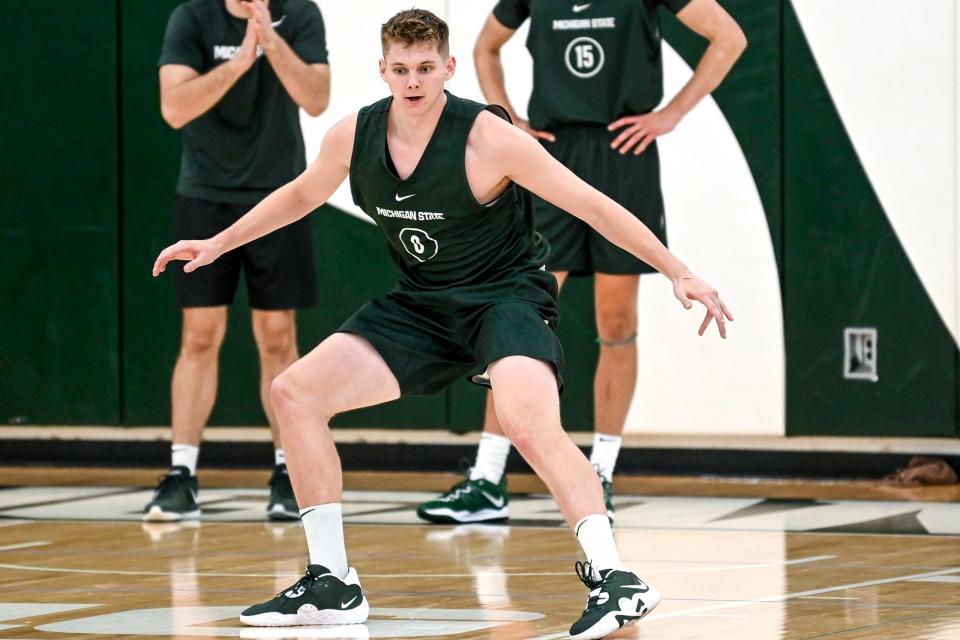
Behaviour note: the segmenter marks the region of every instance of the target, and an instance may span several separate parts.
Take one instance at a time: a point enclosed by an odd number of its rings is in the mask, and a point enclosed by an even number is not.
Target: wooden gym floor
[[[57,640],[65,638],[497,638],[550,640],[562,637],[585,603],[586,591],[572,571],[579,549],[549,497],[537,493],[513,496],[511,526],[430,526],[418,523],[412,508],[454,476],[347,474],[344,506],[349,559],[358,569],[374,611],[368,624],[343,628],[256,629],[240,626],[237,612],[289,585],[301,574],[306,549],[299,524],[274,524],[263,521],[265,472],[201,472],[202,521],[187,525],[141,524],[137,511],[149,498],[154,471],[0,468],[0,557],[0,640]],[[625,563],[664,592],[664,603],[645,620],[615,637],[650,640],[899,639],[957,640],[960,636],[960,508],[956,488],[905,490],[862,483],[758,483],[753,481],[631,478],[619,481],[617,537]],[[510,477],[513,491],[538,491],[538,485],[530,478]]]

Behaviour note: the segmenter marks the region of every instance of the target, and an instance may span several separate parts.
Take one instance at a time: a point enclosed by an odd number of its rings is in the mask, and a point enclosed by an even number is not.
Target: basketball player
[[[719,85],[747,44],[742,30],[715,0],[610,0],[586,2],[547,0],[499,0],[478,38],[474,51],[478,76],[486,101],[504,106],[516,124],[541,141],[545,149],[579,177],[626,208],[666,244],[666,230],[656,138],[671,131],[700,100]],[[535,227],[552,245],[546,266],[562,286],[568,276],[593,276],[599,355],[594,381],[594,440],[590,458],[603,486],[607,515],[614,521],[613,474],[637,377],[637,305],[640,274],[653,272],[652,267],[544,198],[534,197]],[[430,522],[487,522],[510,517],[504,469],[511,444],[499,424],[493,401],[488,396],[484,427],[474,464],[463,481],[444,494],[417,507],[418,516]],[[708,45],[691,79],[664,108],[654,111],[663,96],[662,54],[658,7],[671,10],[684,25],[707,39]],[[528,121],[518,118],[506,94],[500,50],[527,19],[531,25],[527,43],[535,68]]]
[[[340,412],[390,401],[403,395],[435,393],[460,376],[489,369],[498,417],[511,441],[549,487],[589,561],[577,564],[578,574],[591,591],[585,610],[570,630],[573,638],[600,638],[645,615],[659,603],[660,593],[622,566],[593,468],[561,428],[558,395],[562,382],[563,355],[555,332],[557,280],[542,268],[548,248],[534,229],[524,186],[587,222],[670,277],[680,302],[689,309],[695,299],[707,308],[700,333],[714,320],[722,336],[730,315],[714,290],[691,273],[635,217],[566,170],[531,137],[502,118],[503,110],[454,97],[443,89],[456,67],[449,53],[447,24],[428,11],[413,9],[397,14],[382,26],[380,73],[392,95],[340,121],[327,133],[317,159],[300,177],[270,195],[244,217],[211,239],[179,241],[159,254],[153,272],[157,276],[171,260],[187,260],[184,270],[191,273],[230,250],[300,218],[321,205],[349,175],[353,198],[382,230],[403,276],[393,291],[366,304],[335,333],[279,376],[271,389],[310,554],[306,574],[287,590],[241,613],[241,622],[261,626],[363,623],[370,612],[356,572],[346,561],[341,511],[342,475],[328,421]]]

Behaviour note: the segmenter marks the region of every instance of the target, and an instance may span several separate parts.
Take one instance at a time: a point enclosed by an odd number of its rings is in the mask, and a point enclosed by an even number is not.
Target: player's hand
[[[679,122],[681,118],[667,109],[646,114],[623,117],[608,125],[608,132],[623,129],[611,144],[611,148],[624,155],[633,149],[634,155],[639,155],[658,137],[672,131]]]
[[[725,320],[733,321],[733,316],[719,297],[718,292],[705,282],[691,274],[674,279],[673,284],[674,293],[678,300],[683,304],[684,308],[689,310],[693,305],[691,301],[697,300],[706,307],[706,314],[697,334],[702,336],[712,320],[716,322],[721,337],[726,338]]]
[[[250,21],[248,22],[245,35],[240,47],[230,62],[237,66],[241,74],[246,72],[256,61],[257,55],[257,34]]]
[[[188,262],[183,268],[185,273],[189,273],[216,260],[222,253],[214,237],[206,240],[182,240],[166,248],[158,256],[151,271],[154,278],[164,271],[169,262],[175,260],[183,260]]]
[[[550,142],[555,142],[556,140],[555,136],[551,133],[547,131],[543,131],[534,129],[530,126],[529,121],[521,118],[516,118],[514,124],[519,128],[535,138],[546,140]]]
[[[264,51],[270,51],[275,48],[278,42],[281,38],[274,28],[269,10],[263,0],[249,0],[242,3],[242,6],[247,9],[249,17],[249,23],[255,31],[257,40]]]

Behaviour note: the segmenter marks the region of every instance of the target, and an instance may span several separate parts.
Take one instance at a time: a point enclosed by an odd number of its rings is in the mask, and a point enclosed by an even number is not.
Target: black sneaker
[[[270,496],[266,509],[268,520],[299,520],[299,510],[289,476],[286,464],[276,465],[269,481],[270,491]]]
[[[198,488],[196,476],[191,476],[188,468],[184,466],[175,466],[165,475],[160,478],[153,497],[143,510],[143,521],[152,522],[168,522],[200,518],[200,509],[197,496]]]
[[[351,567],[342,581],[320,565],[308,565],[305,575],[290,587],[266,602],[248,608],[241,612],[240,619],[242,623],[253,626],[346,625],[366,622],[369,614],[369,605],[362,591],[356,570]]]
[[[465,479],[440,496],[418,506],[416,513],[421,519],[436,523],[457,523],[461,524],[502,521],[509,518],[508,494],[506,488],[506,473],[501,479],[500,483],[495,484],[484,479],[471,480],[468,468]]]
[[[576,562],[577,574],[590,591],[586,607],[581,616],[570,628],[569,634],[572,640],[582,640],[603,638],[626,626],[636,622],[645,616],[657,606],[661,599],[661,594],[653,587],[640,580],[634,573],[628,571],[609,569],[597,572],[589,563]]]

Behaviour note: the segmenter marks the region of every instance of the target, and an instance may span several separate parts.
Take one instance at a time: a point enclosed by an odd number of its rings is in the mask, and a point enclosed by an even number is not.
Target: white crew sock
[[[575,533],[587,559],[591,564],[593,569],[597,571],[609,569],[623,569],[607,515],[604,513],[591,515],[582,519],[576,524]]]
[[[593,445],[590,457],[590,463],[597,469],[599,474],[608,482],[612,482],[612,477],[621,445],[622,441],[621,437],[598,433],[595,433]]]
[[[508,438],[498,435],[483,433],[480,440],[476,460],[470,476],[470,480],[484,479],[494,484],[498,484],[501,480],[504,472],[507,458],[510,450],[511,444]]]
[[[196,475],[199,448],[194,446],[181,444],[173,444],[171,447],[171,467],[183,466],[188,468],[191,476]]]
[[[285,465],[286,463],[285,455],[284,451],[281,447],[280,449],[275,449],[275,466]]]
[[[342,579],[346,576],[348,569],[344,540],[341,503],[328,503],[309,507],[299,510],[307,541],[309,553],[309,563],[321,565],[325,567],[334,575]]]

